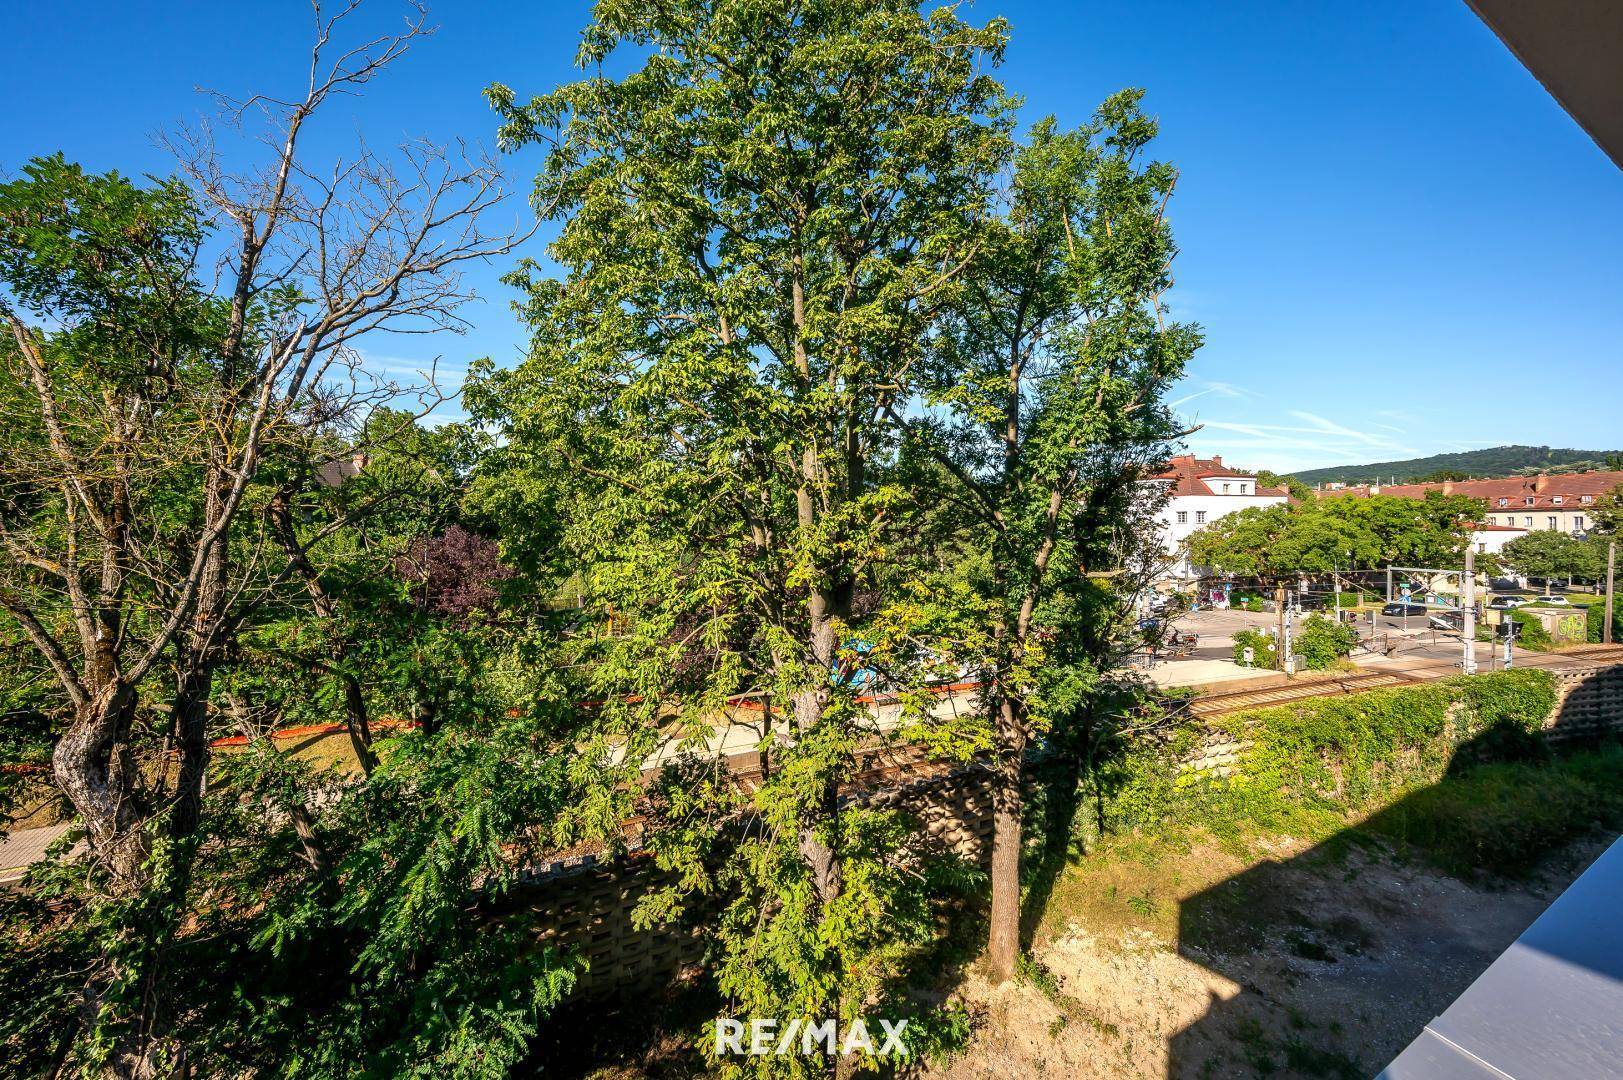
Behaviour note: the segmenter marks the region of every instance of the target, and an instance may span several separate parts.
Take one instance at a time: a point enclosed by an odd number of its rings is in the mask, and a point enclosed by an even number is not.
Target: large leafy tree
[[[1336,569],[1375,569],[1393,565],[1448,568],[1461,566],[1474,523],[1482,517],[1483,502],[1463,496],[1446,496],[1434,492],[1419,501],[1388,496],[1363,497],[1339,496],[1241,511],[1224,517],[1191,535],[1188,542],[1192,562],[1217,572],[1270,578],[1329,573]]]
[[[1606,542],[1593,539],[1581,540],[1561,532],[1541,530],[1531,532],[1506,544],[1502,550],[1503,561],[1521,575],[1542,578],[1581,578],[1593,581],[1605,575]]]
[[[624,635],[583,642],[605,728],[628,740],[630,764],[677,717],[699,737],[732,695],[752,694],[785,722],[766,742],[771,770],[750,808],[765,822],[733,864],[734,915],[723,920],[720,984],[746,1015],[850,1015],[875,988],[877,948],[921,924],[903,917],[896,891],[909,880],[883,817],[839,805],[839,788],[867,731],[855,680],[839,676],[879,634],[872,598],[905,592],[915,506],[898,474],[896,409],[908,401],[928,355],[930,331],[981,248],[994,177],[1010,153],[1003,89],[984,72],[1004,50],[1003,26],[969,26],[948,8],[924,15],[907,0],[655,4],[603,0],[584,36],[579,62],[599,73],[526,102],[493,87],[505,144],[546,146],[535,201],[563,225],[550,253],[565,272],[553,279],[532,265],[519,276],[534,343],[517,371],[491,374],[469,398],[508,438],[475,501],[480,511],[515,526],[511,538],[550,542],[536,521],[562,522],[557,552],[578,565],[592,599],[611,608]],[[624,52],[634,67],[622,78],[600,73]]]
[[[967,287],[940,337],[918,418],[905,423],[911,447],[939,463],[954,481],[946,494],[987,538],[985,571],[977,588],[987,602],[986,652],[977,658],[996,751],[990,959],[1000,976],[1011,977],[1018,953],[1023,766],[1037,720],[1050,717],[1057,702],[1041,700],[1045,686],[1087,684],[1114,665],[1110,649],[1066,648],[1110,643],[1109,623],[1122,620],[1088,576],[1142,564],[1140,542],[1148,536],[1121,504],[1148,497],[1140,482],[1164,456],[1177,427],[1160,399],[1200,343],[1196,328],[1167,322],[1161,296],[1171,284],[1172,239],[1164,215],[1175,177],[1170,165],[1142,159],[1157,126],[1139,110],[1140,91],[1111,97],[1084,129],[1062,133],[1050,119],[1038,124],[1015,158],[1011,181],[968,275]],[[1114,582],[1122,594],[1143,583],[1129,575]],[[1040,643],[1056,631],[1066,639],[1054,650]]]

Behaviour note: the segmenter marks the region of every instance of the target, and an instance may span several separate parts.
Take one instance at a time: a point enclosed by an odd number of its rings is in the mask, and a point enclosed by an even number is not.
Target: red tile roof
[[[1255,475],[1238,469],[1226,467],[1218,455],[1206,460],[1190,455],[1174,455],[1162,472],[1156,474],[1151,479],[1171,482],[1170,489],[1172,495],[1220,495],[1205,480],[1218,477],[1255,481]],[[1253,489],[1256,496],[1285,496],[1288,492],[1283,488],[1269,488],[1258,485]],[[1251,498],[1251,492],[1242,497]]]
[[[1570,509],[1590,505],[1623,484],[1623,471],[1593,471],[1580,473],[1422,484],[1406,484],[1372,487],[1364,485],[1322,491],[1325,496],[1351,495],[1357,497],[1367,497],[1372,493],[1422,500],[1428,492],[1435,491],[1487,500],[1489,509]],[[1591,504],[1581,502],[1583,494],[1592,496]],[[1563,498],[1559,505],[1553,501],[1556,496]],[[1499,499],[1507,500],[1502,506]]]

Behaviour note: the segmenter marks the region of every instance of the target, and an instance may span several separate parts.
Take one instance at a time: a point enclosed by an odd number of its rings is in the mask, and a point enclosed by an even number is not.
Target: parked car
[[[1312,592],[1304,592],[1297,595],[1296,602],[1297,608],[1304,611],[1315,610],[1321,610],[1329,606],[1332,601],[1332,594]]]
[[[1538,597],[1531,602],[1546,606],[1571,606],[1568,599],[1565,595],[1555,594]]]
[[[1525,605],[1528,601],[1526,598],[1518,596],[1509,596],[1501,595],[1493,598],[1487,605],[1491,609],[1504,610],[1518,608]]]
[[[1509,578],[1491,578],[1489,584],[1490,590],[1497,592],[1508,592],[1516,590],[1522,587],[1520,583],[1517,579]]]
[[[1428,625],[1435,629],[1453,632],[1464,632],[1464,613],[1457,611],[1441,611],[1432,613],[1428,618]]]
[[[1428,615],[1428,609],[1423,605],[1399,602],[1393,602],[1385,605],[1382,609],[1382,614],[1386,616],[1424,616]]]

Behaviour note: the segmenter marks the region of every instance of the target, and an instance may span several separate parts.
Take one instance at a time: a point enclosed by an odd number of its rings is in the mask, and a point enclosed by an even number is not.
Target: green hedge
[[[1556,703],[1555,677],[1541,669],[1516,669],[1417,685],[1308,699],[1288,705],[1229,714],[1210,721],[1214,728],[1248,743],[1234,776],[1214,781],[1179,770],[1197,736],[1185,730],[1169,741],[1137,744],[1100,776],[1105,827],[1152,825],[1170,818],[1185,818],[1208,826],[1245,817],[1266,825],[1286,822],[1301,810],[1331,811],[1338,815],[1369,810],[1400,791],[1436,782],[1463,751],[1466,760],[1520,758],[1543,745],[1539,732]]]

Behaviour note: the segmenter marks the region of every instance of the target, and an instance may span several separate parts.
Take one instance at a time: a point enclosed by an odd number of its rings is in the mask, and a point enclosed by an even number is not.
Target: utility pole
[[[1461,586],[1461,603],[1463,610],[1462,632],[1463,644],[1462,672],[1467,675],[1474,675],[1477,670],[1475,654],[1475,585],[1474,550],[1467,546],[1465,554],[1465,567],[1464,576]]]
[[[1607,580],[1603,618],[1602,642],[1606,644],[1613,644],[1613,630],[1614,588],[1617,548],[1617,544],[1614,539],[1608,545]]]
[[[1392,570],[1389,566],[1386,570],[1386,591],[1385,602],[1389,603],[1393,602],[1393,575]]]
[[[1287,638],[1287,628],[1286,593],[1283,584],[1276,586],[1276,605],[1278,613],[1277,651],[1276,656],[1280,670],[1287,671],[1292,666],[1287,658],[1288,649]]]

